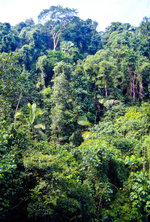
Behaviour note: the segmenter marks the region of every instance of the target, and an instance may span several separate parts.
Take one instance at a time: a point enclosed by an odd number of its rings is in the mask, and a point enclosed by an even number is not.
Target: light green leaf
[[[45,130],[45,125],[43,124],[38,124],[33,127],[36,129],[41,129]]]
[[[78,124],[82,126],[89,126],[90,124],[90,122],[88,121],[86,116],[82,116],[78,118]]]

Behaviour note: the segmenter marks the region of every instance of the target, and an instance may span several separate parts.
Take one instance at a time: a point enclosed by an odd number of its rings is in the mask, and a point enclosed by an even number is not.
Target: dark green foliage
[[[19,58],[17,54],[15,53],[13,54],[9,53],[2,53],[0,56],[0,77],[1,75],[0,82],[0,104],[1,102],[0,110],[0,114],[2,118],[7,119],[13,119],[13,114],[17,105],[17,101],[19,97],[23,90],[23,81],[25,80],[25,76],[21,75],[21,68],[18,61]]]
[[[8,23],[0,23],[0,52],[5,52],[10,53],[8,52],[15,51],[20,45],[20,39],[16,32],[15,31],[11,29],[11,25]]]
[[[101,33],[100,33],[96,31],[97,23],[91,20],[92,19],[86,19],[88,20],[84,21],[77,17],[74,17],[71,23],[72,24],[69,24],[63,35],[63,38],[67,41],[72,41],[79,49],[82,54],[86,53],[91,54],[97,53],[96,52],[96,51],[102,48]]]
[[[127,183],[126,182],[121,190],[120,188],[120,190],[116,196],[116,200],[110,205],[110,209],[106,211],[103,211],[103,216],[104,214],[102,221],[114,221],[118,222],[123,221],[121,222],[130,221],[149,221],[150,205],[149,206],[150,202],[149,192],[150,182],[148,176],[148,175],[143,172],[139,172],[135,173],[132,173]]]

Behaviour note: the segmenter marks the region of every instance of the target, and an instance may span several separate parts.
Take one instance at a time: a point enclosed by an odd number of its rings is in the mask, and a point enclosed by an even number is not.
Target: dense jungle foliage
[[[150,18],[144,17],[139,27],[114,21],[104,32],[97,32],[97,23],[91,19],[83,20],[78,17],[75,9],[64,8],[60,6],[52,6],[40,12],[38,25],[31,18],[12,27],[9,23],[0,23],[0,222],[7,222],[107,222],[150,222]]]

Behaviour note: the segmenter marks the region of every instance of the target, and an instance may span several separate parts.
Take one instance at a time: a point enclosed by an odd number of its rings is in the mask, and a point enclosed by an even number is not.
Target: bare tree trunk
[[[139,86],[139,90],[138,95],[139,93],[139,100],[142,101],[143,97],[143,85],[141,75],[138,75]]]
[[[107,99],[108,95],[107,85],[105,81],[105,96]]]
[[[132,77],[132,85],[133,97],[133,101],[135,101],[135,73]]]
[[[135,101],[135,75],[131,69],[130,65],[129,67],[128,65],[129,75],[130,80],[129,85],[129,95],[131,100]]]
[[[130,76],[129,89],[129,94],[131,101],[132,99],[133,92],[132,89],[133,91],[132,84],[132,76]]]
[[[53,31],[52,31],[53,45],[53,50],[55,51],[59,41],[61,33],[59,29],[57,32]]]

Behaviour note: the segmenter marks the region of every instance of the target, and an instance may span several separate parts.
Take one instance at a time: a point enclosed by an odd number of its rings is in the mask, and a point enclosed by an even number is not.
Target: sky
[[[74,8],[77,9],[79,17],[84,20],[89,18],[93,20],[98,22],[98,31],[104,31],[106,27],[110,25],[112,22],[116,22],[129,23],[134,26],[138,26],[142,20],[144,16],[150,17],[150,0],[0,0],[0,22],[9,22],[12,26],[29,18],[33,18],[36,23],[37,17],[42,10],[48,8],[53,5],[61,5],[64,7]]]

